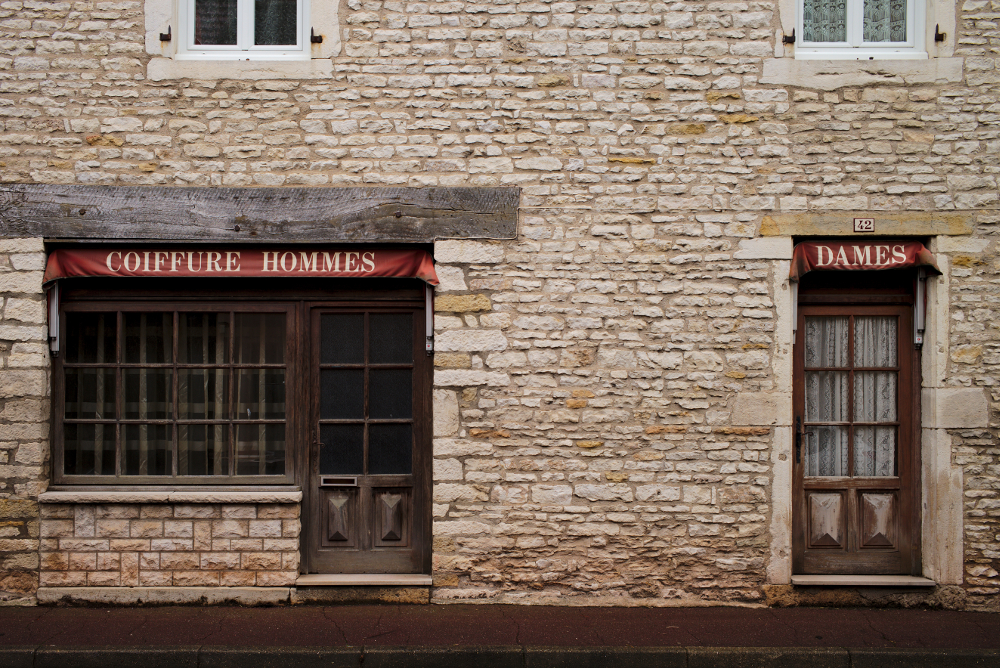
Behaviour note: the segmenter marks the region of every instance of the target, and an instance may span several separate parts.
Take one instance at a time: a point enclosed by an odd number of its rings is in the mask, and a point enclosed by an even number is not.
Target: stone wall
[[[299,506],[295,504],[62,504],[42,503],[41,508],[41,587],[152,587],[179,586],[268,587],[293,585],[299,570]]]
[[[995,606],[1000,586],[998,467],[998,195],[996,155],[1000,152],[1000,41],[996,0],[959,0],[954,31],[933,60],[909,65],[874,61],[811,67],[791,59],[778,39],[781,18],[774,2],[392,2],[347,0],[340,10],[344,46],[329,74],[302,80],[270,71],[217,80],[149,78],[141,2],[11,0],[0,4],[0,180],[5,182],[204,186],[519,185],[523,190],[519,236],[515,242],[440,241],[435,404],[435,596],[437,600],[576,601],[647,604],[682,601],[759,601],[773,553],[776,496],[787,491],[777,421],[733,425],[736,397],[788,390],[777,368],[789,355],[778,305],[788,300],[781,257],[747,250],[777,214],[891,216],[905,235],[909,221],[947,211],[968,224],[960,246],[948,247],[950,290],[940,387],[981,388],[990,395],[990,424],[981,429],[951,429],[952,463],[964,473],[966,586],[976,605]],[[11,568],[30,568],[32,500],[44,483],[48,411],[40,291],[41,246],[32,241],[4,275],[31,285],[5,283],[3,413],[6,496],[25,504],[11,508]],[[211,526],[218,518],[142,517],[143,506],[121,506],[138,515],[106,521],[129,522],[126,543],[144,522]],[[90,552],[81,570],[46,568],[45,578],[122,578],[124,560],[107,572],[92,568]],[[167,570],[175,577],[222,578],[200,565]],[[46,518],[45,525],[76,533],[75,516]],[[73,533],[49,541],[95,541],[96,537]]]

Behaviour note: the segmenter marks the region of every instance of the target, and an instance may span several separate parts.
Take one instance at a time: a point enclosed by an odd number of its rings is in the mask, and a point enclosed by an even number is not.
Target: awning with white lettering
[[[864,242],[851,240],[842,242],[810,241],[797,244],[794,249],[789,278],[793,282],[798,282],[803,275],[811,271],[860,271],[898,269],[910,267],[926,267],[929,274],[941,275],[934,256],[921,242],[911,241],[873,240]]]
[[[44,276],[45,282],[68,277],[99,276],[144,277],[391,277],[417,278],[436,286],[438,281],[430,253],[424,250],[392,249],[360,250],[327,247],[271,248],[191,248],[181,248],[57,249],[49,255]]]

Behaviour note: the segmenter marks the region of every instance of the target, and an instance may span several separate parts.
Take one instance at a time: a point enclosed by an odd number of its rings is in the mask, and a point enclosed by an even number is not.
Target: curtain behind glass
[[[856,371],[854,381],[854,422],[895,422],[897,418],[897,371]],[[898,352],[897,319],[892,317],[855,317],[854,362],[856,367],[893,367],[897,366]],[[854,476],[894,476],[895,470],[896,426],[872,426],[856,426],[854,434]]]
[[[237,45],[237,0],[195,0],[194,45]]]
[[[803,0],[803,40],[807,42],[846,42],[846,0]]]
[[[297,0],[255,0],[255,45],[297,45]]]
[[[864,0],[863,38],[865,42],[901,42],[906,41],[906,25],[907,5],[906,0]]]

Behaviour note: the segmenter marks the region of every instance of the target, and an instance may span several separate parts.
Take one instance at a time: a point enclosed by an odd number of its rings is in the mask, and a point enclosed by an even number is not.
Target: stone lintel
[[[286,587],[39,587],[37,595],[39,604],[78,603],[92,603],[109,605],[216,604],[227,603],[238,603],[244,605],[269,605],[289,603],[292,588]]]
[[[921,398],[922,428],[955,429],[966,429],[987,428],[989,424],[989,405],[985,391],[981,388],[923,388]]]
[[[971,235],[974,231],[974,222],[971,214],[930,212],[890,212],[854,211],[845,210],[838,212],[818,212],[765,215],[761,224],[760,235],[765,237],[784,236],[827,236],[869,238],[878,238],[888,236],[956,236]],[[874,218],[874,233],[854,233],[853,228],[853,218]]]
[[[229,503],[300,503],[303,497],[301,490],[221,491],[195,491],[143,490],[127,491],[109,490],[107,491],[48,491],[39,495],[39,502],[44,503]]]

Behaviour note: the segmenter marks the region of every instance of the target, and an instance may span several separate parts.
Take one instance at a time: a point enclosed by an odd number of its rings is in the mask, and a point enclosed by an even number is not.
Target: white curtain
[[[849,374],[846,368],[849,364],[850,322],[848,317],[810,317],[806,319],[805,336],[806,342],[805,363],[806,367],[805,410],[806,423],[825,422],[848,422]],[[846,426],[813,424],[804,428],[806,432],[805,474],[809,476],[848,476],[848,430]],[[824,368],[828,370],[809,371],[808,369]],[[831,366],[845,371],[830,370]]]
[[[854,381],[854,422],[895,422],[897,418],[897,371],[856,371]],[[855,317],[854,361],[855,367],[895,367],[897,363],[897,320],[892,317]],[[895,426],[860,426],[855,428],[854,443],[854,476],[894,476],[896,430]]]

